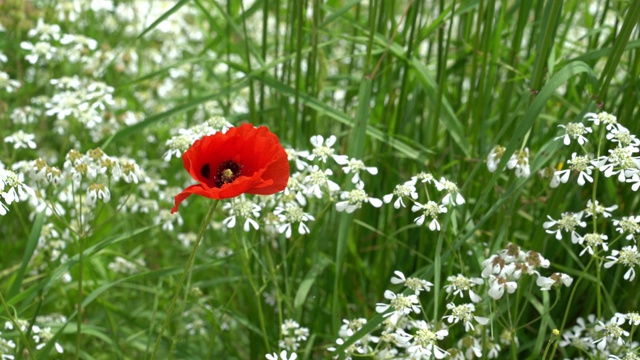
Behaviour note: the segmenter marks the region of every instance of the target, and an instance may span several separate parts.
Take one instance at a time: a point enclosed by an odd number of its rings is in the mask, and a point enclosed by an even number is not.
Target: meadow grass
[[[640,186],[639,93],[640,1],[581,0],[515,1],[475,0],[318,0],[40,1],[8,0],[0,1],[0,238],[0,358],[4,359],[250,359],[395,358],[639,359],[636,265],[640,264],[635,235],[640,234],[637,191]],[[195,181],[184,168],[180,157],[197,139],[246,123],[270,128],[286,149],[291,164],[288,189],[273,195],[246,195],[218,201],[193,195],[171,214],[175,196]]]

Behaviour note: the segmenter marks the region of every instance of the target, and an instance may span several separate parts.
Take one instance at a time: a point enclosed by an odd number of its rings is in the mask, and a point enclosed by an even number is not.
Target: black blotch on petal
[[[205,164],[201,169],[201,174],[203,177],[208,179],[210,174],[210,166],[207,164]]]

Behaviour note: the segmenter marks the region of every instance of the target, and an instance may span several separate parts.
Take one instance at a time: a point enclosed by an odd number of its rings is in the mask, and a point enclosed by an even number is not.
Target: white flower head
[[[306,169],[309,165],[305,160],[309,157],[309,151],[301,151],[291,148],[284,148],[288,156],[288,160],[294,162],[298,171],[302,171]]]
[[[572,139],[576,140],[580,145],[584,145],[588,140],[584,135],[587,134],[592,133],[592,129],[590,127],[586,127],[584,124],[576,122],[571,122],[565,126],[561,124],[557,126],[565,129],[565,135],[556,138],[556,140],[563,139],[564,145],[570,145]]]
[[[461,321],[462,321],[464,325],[465,331],[469,332],[475,329],[472,322],[475,320],[478,324],[485,325],[489,323],[489,319],[485,317],[475,316],[475,305],[471,303],[468,304],[456,305],[453,303],[449,303],[446,307],[452,313],[443,317],[450,324],[456,324]]]
[[[428,218],[431,219],[428,226],[431,231],[439,231],[441,227],[438,221],[438,215],[442,213],[446,213],[447,209],[444,205],[435,203],[434,201],[428,201],[426,204],[416,203],[410,208],[414,212],[421,212],[421,215],[414,219],[415,223],[420,226],[426,222],[424,221]]]
[[[628,129],[619,124],[617,128],[613,128],[606,134],[606,138],[610,141],[614,143],[619,147],[625,147],[629,146],[637,148],[640,147],[640,140],[635,135],[631,134]]]
[[[490,275],[489,280],[489,287],[488,294],[492,299],[497,300],[503,297],[505,291],[510,294],[514,293],[517,288],[517,282],[510,280],[506,277],[500,276]]]
[[[579,236],[578,243],[584,246],[584,248],[579,255],[582,256],[585,252],[589,252],[590,255],[594,255],[594,253],[600,246],[605,252],[608,251],[608,244],[607,242],[608,236],[603,234],[595,233],[588,233],[583,236]]]
[[[402,199],[408,197],[414,200],[418,200],[418,194],[415,187],[416,179],[412,179],[402,184],[396,186],[393,192],[389,194],[383,196],[383,201],[386,203],[390,203],[395,195],[396,199],[394,203],[394,208],[398,209],[401,207],[406,207]]]
[[[411,313],[419,314],[421,311],[418,298],[416,295],[405,295],[401,293],[395,293],[389,290],[385,290],[384,297],[390,301],[389,304],[383,303],[376,303],[376,312],[381,313],[385,313],[383,317],[390,317],[392,323],[397,323],[398,319]],[[387,312],[390,308],[393,311]]]
[[[5,92],[11,93],[15,92],[17,89],[21,87],[21,83],[17,80],[11,79],[8,73],[1,71],[0,72],[0,89],[4,89]]]
[[[608,261],[604,263],[604,268],[609,268],[616,264],[620,264],[629,268],[625,273],[623,277],[624,279],[629,281],[633,281],[635,277],[635,267],[640,264],[640,253],[639,253],[636,245],[631,246],[626,246],[619,250],[612,250],[612,254],[606,257]]]
[[[180,158],[186,150],[190,147],[193,142],[192,137],[186,134],[179,134],[167,140],[166,145],[168,149],[162,157],[164,161],[169,162],[172,157]]]
[[[620,346],[625,344],[623,337],[629,336],[629,332],[620,327],[626,322],[625,317],[618,314],[615,314],[606,324],[600,320],[594,329],[598,332],[602,332],[602,337],[592,343],[601,351],[605,350],[607,346],[607,339],[608,339]]]
[[[610,131],[618,126],[617,118],[613,115],[605,112],[596,113],[590,112],[585,114],[585,119],[593,122],[596,126],[602,123],[606,125],[606,129]]]
[[[591,175],[594,168],[594,161],[590,156],[586,155],[578,155],[574,152],[571,159],[566,162],[570,165],[568,169],[560,170],[555,172],[555,176],[560,182],[564,183],[568,182],[570,175],[572,171],[578,171],[578,177],[577,181],[578,185],[583,186],[587,181],[592,183],[593,179]]]
[[[12,143],[15,150],[21,148],[28,149],[26,148],[35,149],[37,145],[33,140],[35,139],[35,135],[33,134],[26,133],[20,130],[11,135],[4,138],[5,143]]]
[[[347,213],[351,213],[357,209],[361,208],[363,203],[368,203],[377,208],[382,207],[382,202],[380,199],[369,197],[363,189],[364,187],[364,183],[360,182],[356,185],[356,188],[350,191],[343,191],[340,196],[340,199],[343,200],[336,203],[336,210],[340,212],[345,210]]]
[[[245,220],[243,229],[246,233],[252,229],[259,230],[259,225],[255,219],[259,219],[260,215],[261,207],[243,195],[232,199],[224,204],[223,209],[229,212],[229,216],[222,221],[223,225],[229,228],[235,227],[237,216]]]
[[[345,158],[348,159],[348,157],[341,155],[334,155],[335,150],[331,147],[336,143],[336,138],[333,134],[325,140],[322,135],[316,135],[311,137],[310,141],[314,148],[310,154],[307,159],[311,161],[315,160],[317,158],[325,163],[330,156],[335,161],[339,163],[344,161]]]
[[[536,285],[540,287],[544,291],[550,290],[553,287],[559,287],[563,285],[568,287],[572,284],[573,280],[569,275],[562,273],[555,273],[548,277],[539,276],[536,281]]]
[[[617,209],[619,205],[614,205],[607,207],[599,203],[597,199],[594,203],[590,198],[587,202],[586,207],[584,211],[585,217],[596,216],[602,216],[605,218],[611,217],[611,212]]]
[[[619,182],[633,182],[637,181],[633,177],[638,174],[640,166],[640,158],[634,155],[639,151],[637,147],[630,146],[624,147],[617,147],[608,150],[609,154],[608,156],[602,156],[592,162],[603,173],[605,177],[611,177],[616,175]],[[633,188],[635,192],[638,187]]]
[[[278,233],[284,233],[286,238],[290,238],[292,234],[292,227],[294,223],[298,223],[298,232],[301,236],[310,232],[310,231],[305,222],[315,220],[313,216],[304,212],[296,203],[288,203],[283,207],[275,207],[274,213],[278,218],[281,224],[278,227]]]
[[[465,203],[465,199],[463,197],[460,193],[458,188],[456,184],[442,177],[439,181],[435,182],[435,185],[438,191],[445,191],[446,193],[442,200],[442,204],[446,205],[450,204],[454,206],[457,205],[461,205]]]
[[[525,148],[522,150],[516,150],[511,156],[506,166],[510,169],[515,169],[515,173],[517,177],[522,177],[526,178],[530,176],[529,155],[529,148]]]
[[[394,271],[395,276],[391,278],[391,284],[403,284],[407,287],[414,291],[414,295],[418,295],[423,291],[429,292],[433,284],[425,280],[413,277],[406,278],[404,274],[400,271]]]
[[[352,183],[360,183],[360,173],[365,171],[372,175],[376,175],[378,173],[378,169],[375,167],[367,167],[362,160],[357,159],[353,158],[349,159],[341,157],[336,157],[335,160],[339,165],[346,165],[341,168],[346,174],[353,173]]]
[[[99,198],[106,203],[110,201],[110,193],[108,188],[103,184],[95,183],[88,186],[87,191],[86,201],[87,205],[94,206]]]
[[[456,296],[464,297],[464,293],[468,292],[470,299],[475,303],[481,302],[482,298],[473,291],[473,287],[484,284],[484,280],[480,278],[469,278],[460,274],[455,276],[449,276],[447,279],[448,283],[445,287],[445,291],[449,294],[452,294]]]
[[[36,198],[36,192],[30,187],[22,182],[21,178],[18,174],[11,170],[4,169],[0,169],[0,195],[7,205],[9,205],[15,202],[25,201],[31,198]],[[0,215],[5,215],[8,211],[6,206],[0,202]]]
[[[431,326],[424,321],[423,320],[415,322],[417,330],[411,339],[408,345],[407,351],[412,358],[417,359],[428,359],[433,356],[437,359],[442,359],[448,355],[449,353],[436,345],[436,340],[443,340],[448,334],[448,330],[444,329],[434,331]]]
[[[586,222],[582,221],[583,212],[577,213],[566,212],[561,215],[561,219],[555,220],[548,215],[549,221],[543,223],[543,227],[548,234],[555,234],[555,238],[558,240],[562,240],[562,232],[566,232],[571,234],[572,243],[578,243],[579,234],[575,231],[577,227],[586,227]]]
[[[292,352],[289,356],[286,350],[282,350],[279,354],[275,352],[271,354],[266,354],[266,359],[271,360],[296,360],[297,358],[297,354]]]
[[[615,230],[622,234],[627,233],[625,239],[629,240],[633,240],[635,243],[635,235],[640,233],[640,216],[636,215],[637,216],[627,216],[620,219],[614,219],[612,224],[616,227]]]
[[[56,40],[60,40],[61,29],[58,24],[46,24],[42,18],[39,18],[35,27],[31,29],[27,32],[27,36],[31,38],[36,37],[40,40],[45,41]]]
[[[489,154],[487,158],[487,165],[489,172],[495,172],[497,169],[497,167],[503,156],[506,149],[500,145],[496,145]]]
[[[39,62],[44,63],[48,62],[54,58],[57,54],[58,49],[53,46],[48,42],[41,41],[34,44],[26,41],[22,41],[20,45],[21,48],[30,52],[25,58],[29,63],[33,65]]]
[[[327,190],[329,194],[331,194],[340,190],[340,186],[329,178],[334,174],[330,169],[322,170],[316,165],[314,165],[309,168],[310,172],[304,179],[303,184],[306,188],[304,192],[308,197],[312,195],[319,199],[323,197],[323,189]]]
[[[437,182],[433,175],[430,173],[425,172],[421,172],[416,175],[410,178],[416,182],[420,181],[422,183],[434,184]]]

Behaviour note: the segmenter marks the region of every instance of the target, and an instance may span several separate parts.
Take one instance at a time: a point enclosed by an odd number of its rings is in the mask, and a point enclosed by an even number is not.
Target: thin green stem
[[[566,304],[573,304],[573,299],[576,293],[579,284],[582,280],[595,260],[593,256],[587,265],[584,270],[573,285],[572,291],[571,291],[569,299]],[[565,327],[566,322],[568,318],[569,310],[572,308],[568,305],[563,316],[563,319],[559,330],[562,332]],[[551,353],[549,358],[554,358],[555,353],[557,349],[558,342],[556,342]]]
[[[213,201],[209,208],[208,212],[202,224],[188,260],[185,266],[185,268],[178,283],[177,287],[166,314],[164,322],[156,341],[153,352],[151,355],[150,359],[155,359],[161,341],[165,330],[167,327],[172,315],[175,305],[180,293],[185,280],[191,269],[194,262],[197,249],[202,239],[206,229],[214,213],[219,201]]]
[[[74,354],[74,359],[78,359],[80,350],[81,349],[82,333],[83,309],[82,305],[83,295],[83,261],[84,243],[84,239],[81,235],[78,239],[79,247],[78,277],[78,284],[77,307],[77,314],[76,346],[76,350]]]
[[[264,313],[262,307],[261,291],[254,281],[252,272],[250,267],[251,261],[251,253],[249,245],[248,245],[244,236],[241,236],[242,240],[244,259],[242,263],[244,272],[246,277],[250,284],[253,290],[256,301],[255,301],[258,313],[258,316],[263,339],[267,353],[271,352],[270,351],[270,345],[268,339],[268,334],[266,330],[266,323],[264,317]]]

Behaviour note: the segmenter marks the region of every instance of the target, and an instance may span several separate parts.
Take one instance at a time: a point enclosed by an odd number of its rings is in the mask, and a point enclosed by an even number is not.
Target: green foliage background
[[[313,203],[308,211],[316,217],[309,235],[275,239],[276,247],[256,244],[250,270],[263,291],[277,287],[283,313],[257,312],[256,302],[265,302],[249,285],[237,257],[218,259],[205,249],[221,242],[239,246],[238,234],[207,231],[190,283],[203,291],[210,307],[224,310],[240,324],[234,332],[217,331],[218,318],[210,313],[205,318],[211,326],[206,336],[188,336],[180,332],[179,312],[163,338],[159,358],[194,358],[257,359],[276,348],[282,318],[292,318],[310,329],[311,337],[298,355],[304,359],[329,357],[326,347],[334,343],[342,319],[366,317],[371,328],[383,320],[374,310],[396,269],[434,282],[434,290],[422,299],[427,319],[437,319],[444,313],[446,276],[459,273],[480,274],[480,262],[510,242],[541,253],[552,262],[551,269],[579,278],[587,263],[567,241],[557,241],[541,227],[548,215],[558,218],[563,211],[580,211],[592,194],[589,189],[571,183],[552,190],[537,171],[547,166],[558,167],[571,155],[555,138],[563,134],[557,125],[580,120],[587,111],[608,111],[635,134],[640,131],[638,97],[640,1],[509,1],[259,0],[253,2],[181,0],[136,37],[104,32],[100,26],[85,26],[82,33],[97,40],[101,49],[135,49],[141,59],[159,43],[146,35],[186,6],[194,9],[187,21],[204,29],[202,51],[184,51],[180,62],[142,69],[136,77],[127,76],[114,64],[108,65],[102,79],[127,101],[127,109],[143,112],[145,119],[95,143],[73,123],[68,132],[77,135],[84,151],[99,146],[112,155],[145,153],[146,160],[170,186],[182,187],[187,179],[177,158],[161,167],[164,145],[173,128],[193,126],[197,107],[211,100],[232,123],[266,124],[286,145],[308,150],[311,135],[338,136],[337,151],[378,167],[380,174],[366,181],[368,192],[380,198],[421,170],[456,182],[468,203],[448,213],[440,233],[413,224],[415,214],[406,209],[364,207],[353,215],[336,212],[332,203]],[[153,225],[154,213],[132,217],[116,213],[111,205],[99,216],[110,221],[89,238],[84,256],[84,323],[81,358],[143,358],[149,355],[188,253],[177,241],[177,232],[166,232]],[[68,248],[71,261],[30,277],[27,266],[43,222],[42,216],[29,218],[29,206],[19,203],[0,222],[0,289],[5,303],[0,318],[27,318],[56,311],[67,315],[70,323],[56,335],[68,354],[75,353],[77,282],[63,284],[58,281],[65,269],[78,278],[78,247]],[[570,300],[571,288],[543,294],[533,284],[521,283],[510,305],[498,301],[494,314],[519,313],[519,347],[508,351],[512,358],[538,358],[553,329],[571,326],[578,316],[637,310],[639,291],[614,268],[601,274],[586,272]],[[19,44],[41,16],[55,23],[55,1],[34,3],[11,0],[0,2],[0,21],[7,30],[0,39],[0,48],[9,59],[2,69],[20,81],[29,65]],[[191,71],[181,85],[186,91],[155,111],[144,106],[137,92],[153,92],[165,76],[178,67]],[[0,94],[0,138],[19,130],[9,119],[10,110],[47,91],[46,86],[25,82],[16,94]],[[639,201],[636,192],[605,179],[597,185],[599,202],[618,205],[621,214],[633,214]],[[51,120],[41,119],[34,128],[40,149],[64,157],[72,142],[51,132]],[[107,264],[115,254],[147,259],[146,271],[125,277],[108,272]],[[504,169],[509,155],[526,146],[531,150],[531,177],[523,179]],[[196,231],[205,215],[207,199],[194,199],[181,211],[185,229]],[[498,172],[488,173],[484,160],[497,143],[507,148]],[[0,158],[5,164],[38,158],[37,151],[13,152],[6,143]],[[53,78],[76,73],[76,67],[63,63],[37,69],[42,76]],[[236,97],[248,98],[246,113],[233,112],[232,103]],[[273,22],[280,34],[250,32]],[[73,22],[60,22],[64,31],[79,32]],[[258,319],[262,315],[269,338],[263,340]],[[91,10],[84,13],[87,24],[98,24]],[[222,75],[212,70],[220,63],[229,67]],[[349,186],[349,177],[342,176],[339,184]],[[576,27],[587,31],[576,37]],[[192,295],[187,304],[199,304]],[[549,310],[557,296],[560,304]],[[46,358],[44,350],[33,356]]]

